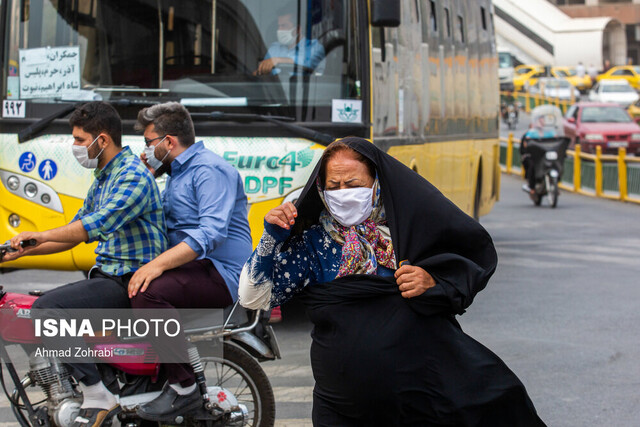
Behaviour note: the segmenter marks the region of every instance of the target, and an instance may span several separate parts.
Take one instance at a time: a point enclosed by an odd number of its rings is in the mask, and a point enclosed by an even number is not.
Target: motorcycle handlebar
[[[0,252],[4,253],[8,253],[15,252],[18,250],[12,248],[9,242],[4,244],[0,245]],[[37,242],[36,241],[35,239],[28,239],[30,240],[21,241],[20,244],[23,248],[31,246],[35,246]]]

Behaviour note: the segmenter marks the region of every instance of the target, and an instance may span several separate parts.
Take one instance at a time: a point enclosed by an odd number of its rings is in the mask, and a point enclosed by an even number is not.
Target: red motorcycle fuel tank
[[[41,343],[40,338],[35,337],[34,328],[31,319],[31,307],[38,296],[27,295],[15,293],[4,293],[0,301],[0,335],[4,341],[15,343]]]

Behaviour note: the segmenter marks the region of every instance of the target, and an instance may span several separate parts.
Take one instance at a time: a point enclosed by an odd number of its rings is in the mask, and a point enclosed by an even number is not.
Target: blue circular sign
[[[36,159],[35,155],[31,152],[26,151],[22,154],[19,159],[19,166],[22,172],[30,172],[35,168],[36,164]]]
[[[38,170],[41,178],[46,181],[53,179],[57,173],[57,165],[53,160],[47,159],[40,163]]]

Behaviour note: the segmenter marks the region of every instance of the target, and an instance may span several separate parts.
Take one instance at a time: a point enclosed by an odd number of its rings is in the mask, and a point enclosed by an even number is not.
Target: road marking
[[[274,394],[276,403],[311,403],[313,399],[313,386],[307,386],[301,387],[297,386],[285,387],[273,387]]]
[[[280,420],[276,420],[275,425],[275,427],[309,427],[313,426],[313,425],[310,419],[284,419]]]
[[[296,366],[288,365],[266,365],[262,365],[265,372],[269,378],[276,377],[288,378],[295,377],[301,377],[308,378],[313,376],[311,366],[307,365],[300,365]]]

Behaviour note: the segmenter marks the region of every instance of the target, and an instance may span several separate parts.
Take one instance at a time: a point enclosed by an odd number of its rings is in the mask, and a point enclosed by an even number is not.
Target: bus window
[[[436,5],[434,0],[430,0],[430,15],[431,31],[435,33],[438,33],[437,18]]]
[[[464,23],[463,17],[459,15],[458,16],[458,26],[459,40],[461,43],[465,43]]]
[[[267,2],[259,0],[160,0],[151,2],[144,0],[7,0],[7,24],[0,26],[5,46],[3,76],[9,76],[0,83],[5,94],[12,88],[12,97],[28,100],[30,117],[40,117],[57,110],[52,104],[99,99],[113,101],[123,98],[148,102],[178,101],[193,109],[242,109],[249,112],[295,116],[299,120],[331,121],[332,99],[360,99],[361,60],[358,56],[360,39],[355,18],[356,4],[347,0],[319,0],[311,2],[280,0]],[[30,70],[35,63],[29,56],[44,48],[60,53],[63,47],[79,56],[77,63],[69,62],[72,71],[41,86],[29,85]],[[62,90],[60,96],[40,89],[50,84],[71,86],[77,90]],[[267,60],[278,64],[274,67],[262,65]]]
[[[444,9],[445,13],[446,33],[448,38],[452,37],[451,36],[451,33],[450,16],[449,8],[445,7]]]

